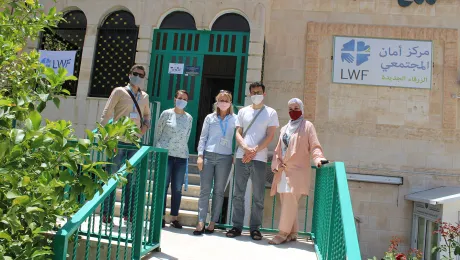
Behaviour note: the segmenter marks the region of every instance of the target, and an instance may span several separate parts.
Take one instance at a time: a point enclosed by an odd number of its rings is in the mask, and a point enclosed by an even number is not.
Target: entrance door
[[[213,112],[213,106],[215,103],[215,97],[219,94],[220,90],[228,90],[233,96],[235,85],[235,78],[237,58],[233,56],[213,55],[206,55],[204,58],[203,73],[201,89],[200,102],[197,128],[198,130],[195,143],[197,147],[198,144],[203,123],[205,118],[208,114]]]
[[[225,89],[234,93],[234,105],[241,106],[244,102],[244,97],[249,41],[249,32],[229,32],[158,29],[154,31],[154,35],[150,65],[148,92],[150,96],[152,108],[152,125],[156,125],[156,118],[161,112],[174,106],[174,95],[177,90],[184,89],[189,92],[189,102],[185,110],[194,118],[189,141],[189,152],[192,154],[196,153],[197,144],[204,116],[211,112],[210,108],[219,90]],[[180,64],[188,69],[173,71],[168,69],[175,64]],[[151,132],[149,144],[154,145],[152,138],[155,134],[153,128]],[[212,72],[212,68],[219,69],[218,73]]]

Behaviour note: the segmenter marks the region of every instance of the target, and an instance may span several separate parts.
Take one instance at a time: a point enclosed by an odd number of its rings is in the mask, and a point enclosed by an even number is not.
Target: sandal
[[[286,239],[286,242],[295,241],[297,241],[298,237],[297,233],[292,233],[288,235]]]
[[[252,239],[257,241],[262,239],[263,236],[262,235],[259,230],[254,230],[250,232],[250,235]]]
[[[205,230],[205,234],[210,234],[214,233],[214,229],[211,230],[206,228]]]
[[[233,237],[241,236],[242,231],[237,228],[234,227],[226,233],[226,236],[230,238],[235,238]]]
[[[274,245],[279,245],[284,243],[288,241],[288,237],[284,237],[279,235],[276,235],[274,238],[269,241],[269,244]]]

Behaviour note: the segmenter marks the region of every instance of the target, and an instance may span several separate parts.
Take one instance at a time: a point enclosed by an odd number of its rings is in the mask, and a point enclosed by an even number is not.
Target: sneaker
[[[175,220],[171,222],[170,225],[170,226],[175,228],[178,229],[182,229],[182,225],[180,224],[178,220]]]
[[[105,223],[112,223],[112,217],[110,216],[103,215],[102,218],[102,222]]]

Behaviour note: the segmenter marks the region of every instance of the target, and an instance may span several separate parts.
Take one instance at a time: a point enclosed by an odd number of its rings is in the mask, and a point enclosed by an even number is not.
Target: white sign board
[[[41,50],[39,51],[40,55],[40,62],[46,66],[52,68],[57,74],[59,67],[61,67],[66,68],[68,72],[67,76],[75,75],[74,74],[74,69],[76,53],[78,51],[51,51]]]
[[[169,67],[168,72],[170,74],[183,74],[184,70],[184,64],[178,63],[169,63]]]
[[[432,80],[432,41],[417,41],[350,37],[346,37],[334,36],[333,83],[353,84],[383,86],[426,89],[430,89]]]

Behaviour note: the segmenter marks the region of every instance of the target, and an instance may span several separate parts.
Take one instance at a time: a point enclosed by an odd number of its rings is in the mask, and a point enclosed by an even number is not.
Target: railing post
[[[136,195],[137,199],[137,208],[135,214],[135,233],[133,239],[132,251],[134,249],[133,259],[137,260],[141,259],[141,253],[143,241],[142,240],[142,234],[144,221],[145,211],[146,184],[147,178],[148,164],[148,160],[149,156],[143,156],[140,166],[140,172],[139,181],[140,182],[136,183],[137,188],[138,186]],[[135,177],[133,175],[133,180]]]
[[[66,236],[56,234],[54,237],[53,242],[53,251],[54,257],[53,255],[53,260],[65,260],[67,255],[68,245],[68,240]]]
[[[166,192],[166,174],[168,159],[168,152],[159,152],[159,160],[155,163],[159,164],[155,168],[158,170],[153,174],[155,174],[154,181],[154,189],[155,193],[154,202],[154,216],[150,216],[154,218],[154,225],[150,227],[153,231],[152,242],[155,243],[160,243],[162,226],[162,222],[165,196]]]

